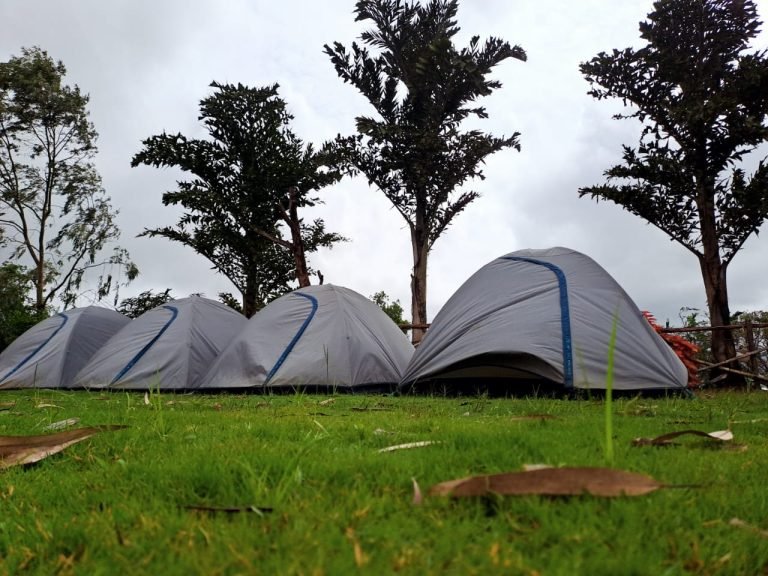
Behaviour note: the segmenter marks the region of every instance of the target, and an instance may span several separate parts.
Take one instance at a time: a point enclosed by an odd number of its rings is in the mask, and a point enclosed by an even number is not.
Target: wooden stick
[[[711,326],[699,326],[675,328],[662,328],[660,332],[667,333],[703,332],[718,330],[732,330],[745,328],[743,324],[737,324],[735,325]],[[768,323],[753,323],[752,328],[768,328]]]
[[[739,370],[729,368],[725,367],[721,367],[720,370],[741,375],[744,376],[768,382],[768,377],[766,377]]]
[[[759,352],[758,350],[747,352],[736,356],[727,360],[714,364],[708,362],[696,360],[699,362],[705,364],[705,367],[698,369],[698,372],[706,371],[712,368],[719,367],[732,362],[750,357]]]

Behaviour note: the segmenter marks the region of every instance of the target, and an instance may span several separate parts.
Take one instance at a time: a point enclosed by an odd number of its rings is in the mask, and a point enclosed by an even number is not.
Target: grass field
[[[40,434],[52,422],[79,417],[79,425],[126,424],[128,429],[102,433],[30,467],[16,466],[0,472],[0,574],[537,574],[541,575],[604,574],[768,574],[768,392],[703,394],[697,399],[614,399],[614,467],[650,475],[668,484],[689,487],[666,488],[641,497],[498,497],[457,500],[426,496],[421,506],[412,505],[414,477],[425,494],[432,484],[468,475],[520,470],[526,463],[559,466],[606,466],[603,401],[365,396],[149,395],[149,405],[141,394],[38,391],[2,392],[0,402],[16,404],[0,412],[0,435]],[[683,437],[675,447],[635,447],[630,440],[688,428],[710,431],[730,428],[736,437],[730,444]],[[439,443],[419,448],[379,453],[384,446],[427,440]],[[240,512],[190,511],[190,505],[242,508]],[[544,413],[553,418],[519,418]]]

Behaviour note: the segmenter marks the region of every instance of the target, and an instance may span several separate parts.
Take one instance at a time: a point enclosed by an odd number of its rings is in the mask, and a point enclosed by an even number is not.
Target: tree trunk
[[[727,290],[727,262],[722,262],[717,229],[713,181],[707,184],[705,177],[701,176],[698,180],[699,191],[698,206],[701,230],[702,250],[699,261],[705,288],[710,322],[710,326],[722,326],[731,324]],[[723,363],[726,368],[739,369],[738,362],[725,363],[736,355],[735,342],[732,330],[712,330],[711,347],[714,363]],[[743,376],[715,369],[711,371],[710,377],[724,376],[718,383],[722,386],[742,387],[747,384]]]
[[[296,277],[300,288],[306,287],[311,285],[306,259],[305,251],[301,231],[301,221],[298,216],[298,204],[297,199],[298,191],[295,187],[291,187],[289,191],[289,203],[287,211],[284,209],[285,220],[289,227],[291,234],[291,249],[294,258],[296,270]]]
[[[249,276],[246,280],[245,292],[243,294],[243,313],[247,318],[251,318],[259,308],[259,303],[257,289],[255,280]]]
[[[411,288],[412,300],[411,304],[412,316],[412,325],[423,325],[427,323],[427,274],[428,252],[427,235],[423,228],[412,226],[411,231],[413,258],[413,268],[411,276]],[[423,328],[412,328],[412,344],[418,345],[427,330]]]
[[[300,288],[306,287],[311,285],[306,259],[303,241],[301,234],[300,223],[297,216],[294,214],[295,208],[291,213],[291,222],[289,223],[292,238],[291,247],[295,263],[296,271],[296,277]],[[297,218],[294,220],[294,215]]]
[[[38,314],[42,314],[45,310],[46,306],[44,290],[45,290],[45,268],[42,250],[40,253],[40,260],[35,270],[35,309]]]
[[[700,265],[704,281],[710,322],[710,326],[722,326],[730,324],[730,313],[728,301],[726,273],[728,265],[721,263],[719,256],[715,258],[700,258]],[[725,329],[723,330],[713,330],[711,334],[711,347],[714,363],[724,362],[736,356],[736,349],[733,331]],[[718,382],[723,386],[744,387],[746,382],[743,376],[714,369],[710,377],[722,375],[726,376]],[[738,361],[725,364],[725,368],[740,369]]]

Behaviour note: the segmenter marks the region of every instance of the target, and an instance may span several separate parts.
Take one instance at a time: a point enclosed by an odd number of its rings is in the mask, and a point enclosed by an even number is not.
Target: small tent
[[[216,356],[243,327],[247,321],[240,313],[218,302],[197,296],[170,301],[142,314],[110,339],[77,375],[74,381],[74,386],[88,388],[133,389],[143,390],[153,388],[164,390],[187,389],[196,387]]]
[[[212,367],[201,388],[224,389],[230,388],[287,389],[337,389],[392,388],[397,385],[413,351],[405,335],[379,307],[363,296],[351,290],[331,285],[321,285],[302,288],[281,297],[268,305],[252,317],[243,331],[234,339]]]
[[[107,340],[130,321],[128,317],[109,309],[93,306],[64,311],[40,322],[21,335],[0,354],[0,388],[53,388],[68,387],[76,374]]]
[[[589,257],[570,249],[558,248],[522,250],[497,258],[479,270],[465,282],[440,310],[409,364],[400,386],[401,390],[472,388],[510,394],[536,387],[562,389],[604,389],[606,385],[607,363],[612,330],[616,321],[616,338],[614,348],[614,390],[680,390],[687,386],[687,371],[670,347],[657,335],[632,300],[608,273]]]

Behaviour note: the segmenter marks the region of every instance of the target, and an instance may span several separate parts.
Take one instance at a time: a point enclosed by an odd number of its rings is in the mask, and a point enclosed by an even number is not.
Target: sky
[[[322,46],[338,41],[349,47],[367,26],[354,21],[354,0],[111,0],[0,0],[0,60],[5,61],[25,47],[39,46],[67,67],[66,81],[90,95],[89,114],[99,135],[96,167],[119,215],[120,245],[128,249],[141,275],[120,293],[121,298],[170,287],[175,298],[199,292],[214,299],[221,290],[238,294],[230,282],[192,249],[161,238],[136,237],[144,229],[175,224],[181,209],[163,206],[160,197],[185,175],[173,169],[130,168],[131,159],[141,148],[142,140],[164,131],[199,138],[206,136],[198,119],[199,100],[211,94],[210,82],[239,83],[254,87],[276,84],[294,117],[293,130],[302,140],[318,145],[336,136],[355,133],[354,117],[373,113],[365,98],[338,77]],[[613,204],[578,198],[578,188],[603,183],[603,171],[620,161],[621,144],[635,145],[640,127],[636,121],[611,119],[622,108],[619,102],[593,100],[577,66],[603,51],[641,45],[637,24],[653,9],[651,0],[550,0],[462,0],[459,5],[457,46],[466,45],[472,35],[500,37],[525,49],[528,61],[506,60],[491,75],[504,85],[482,101],[490,117],[473,125],[498,136],[520,132],[521,152],[508,149],[486,159],[485,178],[467,186],[481,194],[437,241],[430,256],[428,276],[428,315],[430,319],[469,276],[496,257],[521,249],[566,246],[591,256],[620,283],[640,308],[678,325],[681,307],[707,309],[697,258],[654,227]],[[349,178],[321,192],[324,205],[305,211],[304,218],[323,217],[328,230],[347,236],[350,242],[311,255],[309,265],[322,272],[325,282],[345,286],[368,296],[382,290],[410,311],[411,250],[408,226],[383,195],[361,178]],[[762,226],[760,235],[751,237],[729,267],[729,294],[732,311],[768,309],[768,225]],[[750,155],[747,169],[768,154],[767,146]],[[761,18],[768,19],[768,0],[757,0]],[[768,33],[763,32],[753,46],[768,48]]]

